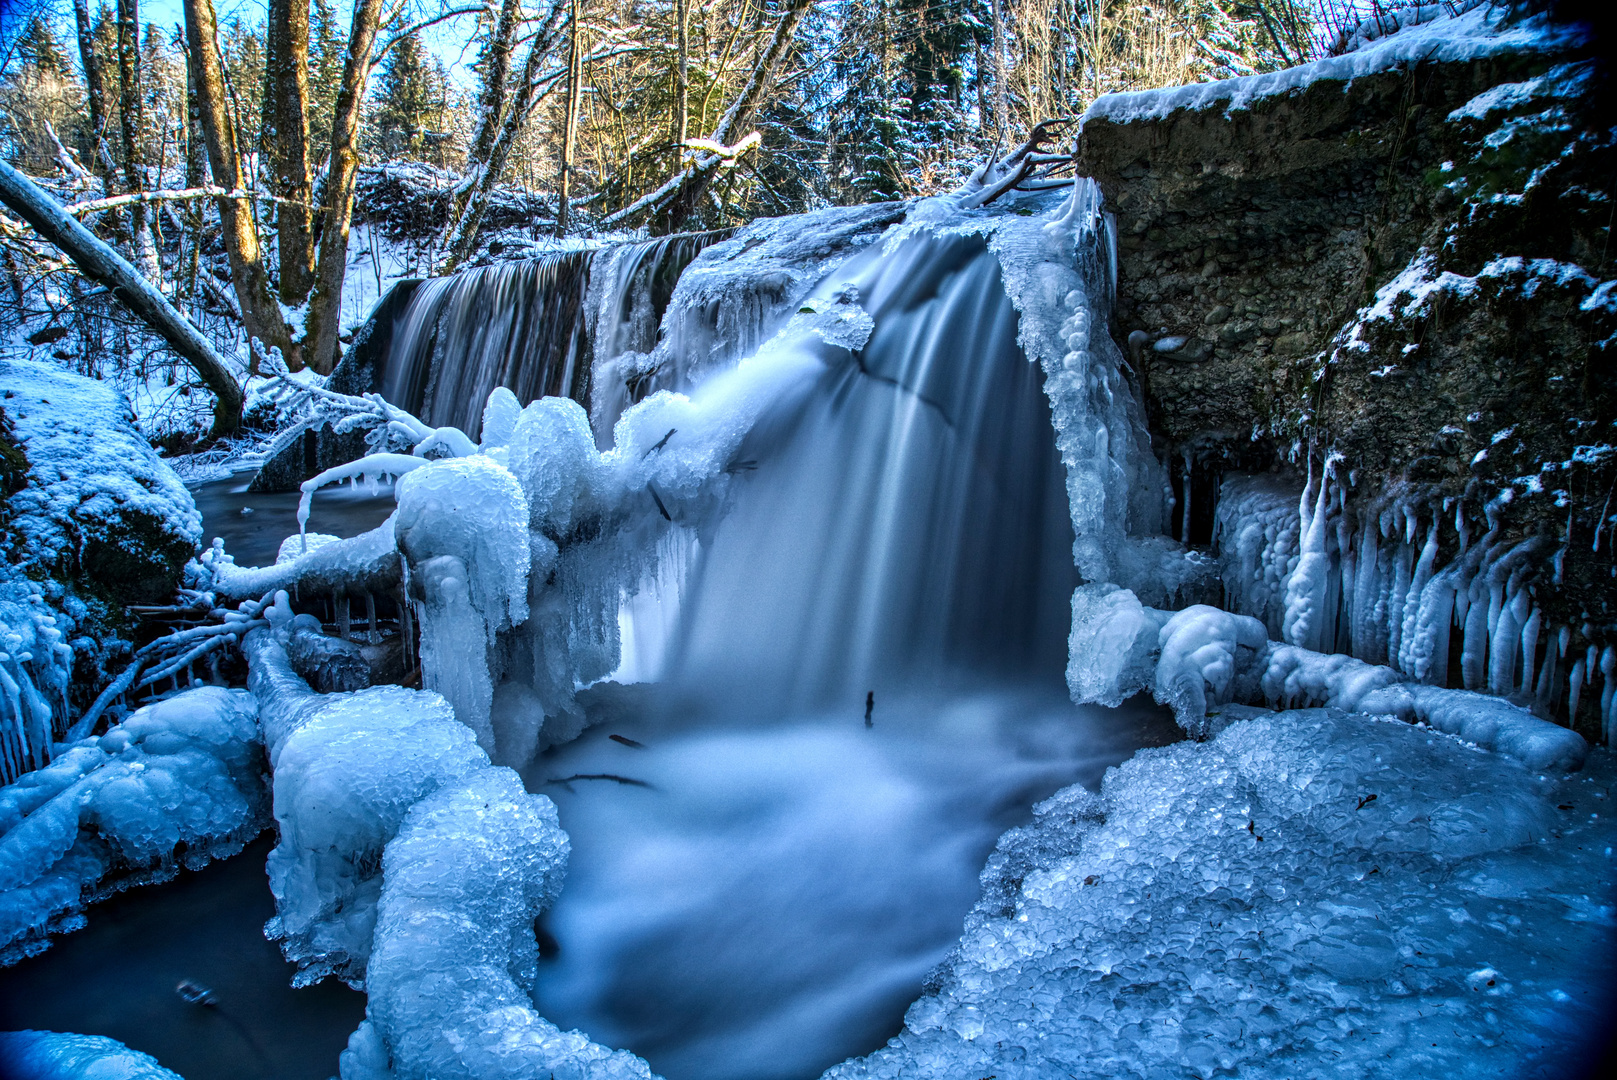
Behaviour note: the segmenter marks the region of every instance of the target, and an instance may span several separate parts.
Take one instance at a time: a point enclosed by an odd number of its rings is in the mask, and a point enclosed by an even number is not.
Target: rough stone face
[[[1114,334],[1127,342],[1145,387],[1151,432],[1181,491],[1188,472],[1199,514],[1207,516],[1221,470],[1301,470],[1306,459],[1341,454],[1335,475],[1350,488],[1347,510],[1363,515],[1395,500],[1451,523],[1457,509],[1478,533],[1490,517],[1507,540],[1542,534],[1565,553],[1534,580],[1535,597],[1553,621],[1574,627],[1573,652],[1611,640],[1617,600],[1610,534],[1595,548],[1617,467],[1616,271],[1609,239],[1617,161],[1603,62],[1571,49],[1444,63],[1412,63],[1350,81],[1323,80],[1231,110],[1183,108],[1153,119],[1087,121],[1078,140],[1079,169],[1100,181],[1119,228],[1119,289]],[[1452,552],[1460,539],[1447,523],[1441,541]]]

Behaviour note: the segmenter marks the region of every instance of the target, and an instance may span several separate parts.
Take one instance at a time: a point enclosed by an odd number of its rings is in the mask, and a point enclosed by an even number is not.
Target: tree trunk
[[[1002,11],[1003,0],[991,0],[992,8],[995,126],[995,139],[1003,141],[1008,133],[1008,113],[1006,89],[1005,38]]]
[[[85,72],[86,92],[92,138],[94,142],[91,154],[107,196],[117,194],[116,167],[106,139],[106,131],[108,123],[105,86],[102,66],[94,48],[94,25],[90,19],[88,0],[73,0],[80,57]]]
[[[8,165],[0,161],[0,200],[22,217],[44,238],[72,258],[86,276],[105,286],[115,298],[152,328],[193,368],[216,398],[213,433],[221,436],[239,427],[243,395],[225,360],[190,322],[169,304],[158,289],[112,249],[64,211],[56,201]]]
[[[445,255],[438,269],[439,274],[450,273],[471,256],[475,249],[488,199],[494,187],[503,175],[509,155],[538,99],[542,67],[554,48],[564,10],[564,0],[552,0],[550,13],[544,26],[533,38],[513,100],[508,108],[488,157],[457,221],[450,230]]]
[[[504,0],[493,33],[488,40],[480,58],[482,84],[477,103],[477,126],[467,153],[468,169],[486,165],[498,133],[504,105],[515,32],[522,16],[520,0]],[[465,201],[464,195],[459,201],[462,207]]]
[[[310,212],[312,189],[309,162],[308,83],[309,0],[270,0],[268,9],[265,112],[270,128],[268,143],[272,192],[286,201],[277,206],[277,232],[280,300],[289,306],[301,305],[313,284],[314,251]]]
[[[796,28],[812,0],[789,0],[774,33],[760,56],[746,85],[716,126],[710,141],[729,146],[750,126],[773,86],[781,63],[790,49]],[[667,234],[677,231],[701,203],[723,159],[713,154],[703,154],[668,185],[652,207],[654,232]]]
[[[269,348],[279,349],[289,369],[297,370],[303,366],[303,358],[292,338],[271,290],[249,204],[242,200],[221,198],[217,202],[223,239],[231,269],[231,276],[246,332]],[[190,59],[213,182],[229,190],[242,189],[244,184],[235,130],[225,98],[223,73],[215,44],[217,25],[212,0],[185,0],[184,6]]]
[[[140,193],[146,186],[142,140],[144,129],[144,114],[141,75],[138,0],[117,0],[117,61],[119,92],[120,124],[125,190]],[[129,211],[130,249],[147,278],[160,286],[161,271],[150,231],[149,215],[144,205],[136,204]]]
[[[559,184],[559,198],[556,222],[556,236],[565,236],[570,216],[571,177],[581,95],[582,71],[582,47],[577,0],[571,0],[571,37],[569,50],[567,96],[565,106]]]
[[[676,37],[677,59],[674,125],[675,145],[675,170],[681,167],[684,154],[684,144],[688,137],[688,110],[689,92],[688,69],[688,0],[676,0],[675,9],[677,24]]]
[[[325,212],[322,218],[315,282],[306,317],[306,334],[302,344],[307,361],[319,373],[328,374],[338,361],[341,305],[354,192],[358,163],[358,131],[371,63],[371,55],[380,19],[383,0],[356,0],[342,81],[334,110],[329,161],[324,187]]]

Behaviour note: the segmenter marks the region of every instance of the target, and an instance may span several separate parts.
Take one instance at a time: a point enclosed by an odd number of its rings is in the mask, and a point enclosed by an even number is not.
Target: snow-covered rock
[[[1612,940],[1609,790],[1614,764],[1603,752],[1584,776],[1557,783],[1433,730],[1327,710],[1305,710],[1238,721],[1212,741],[1147,750],[1106,775],[1100,799],[1071,789],[1040,805],[1033,825],[1006,835],[984,876],[985,897],[956,950],[908,1013],[904,1030],[881,1051],[828,1071],[827,1078],[994,1075],[1000,1078],[1210,1076],[1560,1076],[1598,1015]]]

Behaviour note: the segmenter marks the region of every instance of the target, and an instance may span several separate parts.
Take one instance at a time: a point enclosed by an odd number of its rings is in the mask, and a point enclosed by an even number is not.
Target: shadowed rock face
[[[1617,443],[1617,383],[1612,346],[1617,310],[1599,284],[1617,275],[1609,237],[1617,163],[1603,62],[1575,50],[1405,66],[1352,80],[1323,80],[1225,114],[1222,106],[1121,123],[1099,118],[1086,122],[1078,143],[1079,170],[1098,179],[1118,222],[1120,282],[1114,333],[1127,342],[1143,384],[1153,439],[1174,467],[1181,494],[1187,452],[1199,521],[1210,522],[1210,503],[1223,470],[1300,469],[1307,451],[1340,453],[1337,478],[1352,485],[1348,508],[1364,515],[1395,500],[1443,516],[1447,551],[1460,543],[1452,525],[1456,500],[1478,535],[1490,500],[1504,541],[1543,534],[1567,549],[1558,577],[1548,566],[1534,586],[1547,615],[1576,628],[1573,650],[1608,641],[1617,606],[1610,542],[1591,549],[1617,467],[1612,452],[1592,449]],[[1497,109],[1474,102],[1489,89],[1525,82],[1527,89],[1493,94]]]

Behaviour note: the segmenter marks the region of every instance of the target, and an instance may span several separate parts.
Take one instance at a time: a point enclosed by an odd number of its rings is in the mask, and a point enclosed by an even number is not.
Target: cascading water
[[[995,839],[1040,797],[1076,780],[1096,784],[1102,771],[1165,730],[1146,716],[1072,707],[1063,690],[1074,540],[1042,372],[1018,347],[1018,316],[1002,283],[999,261],[981,237],[921,234],[858,255],[821,282],[800,306],[834,330],[799,341],[798,378],[785,380],[729,466],[736,479],[723,520],[664,553],[690,566],[635,609],[634,631],[653,621],[670,639],[641,649],[641,671],[662,681],[615,721],[538,759],[529,784],[555,798],[574,845],[564,893],[547,920],[549,940],[534,999],[543,1016],[642,1055],[669,1080],[801,1078],[883,1043],[955,940],[978,892],[977,874]]]
[[[559,252],[531,260],[494,264],[423,283],[412,297],[390,345],[379,388],[384,398],[436,426],[455,426],[475,438],[480,432],[484,404],[495,387],[510,388],[522,404],[544,396],[567,397],[589,406],[595,360],[609,361],[625,351],[650,350],[674,284],[687,264],[722,233],[682,235],[600,249]]]
[[[780,705],[862,701],[866,691],[886,692],[941,678],[1046,676],[1057,686],[1064,666],[1069,597],[1076,583],[1062,470],[1040,373],[1017,346],[1017,315],[1001,283],[998,261],[978,237],[908,239],[892,254],[868,253],[841,268],[810,301],[854,299],[875,319],[875,331],[861,349],[824,345],[824,373],[765,417],[742,446],[742,463],[757,463],[740,483],[734,505],[705,549],[688,585],[669,679],[720,701]]]
[[[472,270],[423,284],[412,299],[390,349],[381,384],[382,397],[436,426],[456,426],[475,438],[480,430],[483,405],[496,387],[505,386],[525,401],[546,395],[588,400],[589,355],[581,318],[588,287],[590,252],[576,251]]]

